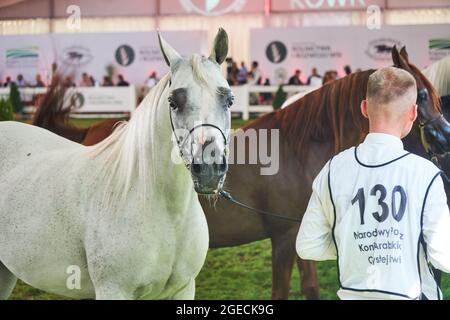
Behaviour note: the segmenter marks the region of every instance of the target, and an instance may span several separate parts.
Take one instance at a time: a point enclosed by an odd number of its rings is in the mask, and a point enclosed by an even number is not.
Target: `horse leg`
[[[288,299],[291,275],[295,257],[295,237],[289,234],[276,235],[271,238],[272,246],[272,299],[275,300]]]
[[[304,260],[297,256],[297,264],[300,275],[301,281],[301,291],[305,296],[307,300],[317,300],[320,298],[319,293],[319,286],[317,276],[316,262],[309,260]]]
[[[193,279],[183,288],[175,294],[172,298],[172,300],[194,300],[195,296],[195,280]]]
[[[0,262],[0,300],[4,300],[8,299],[16,285],[17,279],[6,267],[3,263]]]

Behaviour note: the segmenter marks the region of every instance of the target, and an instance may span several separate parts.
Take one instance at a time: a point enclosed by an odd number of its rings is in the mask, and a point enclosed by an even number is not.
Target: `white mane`
[[[111,209],[110,205],[126,198],[127,193],[134,184],[142,194],[146,194],[146,188],[150,182],[146,180],[150,177],[156,177],[150,171],[156,160],[157,146],[155,143],[155,133],[158,123],[158,117],[162,111],[160,107],[166,103],[160,99],[165,96],[164,92],[168,86],[170,74],[166,74],[158,83],[147,95],[138,107],[132,118],[128,122],[124,121],[118,126],[110,136],[103,141],[89,148],[89,155],[92,157],[103,157],[104,165],[98,177],[99,181],[104,181],[101,185],[108,186],[105,192],[103,201],[106,208]]]
[[[434,63],[429,66],[424,70],[422,72],[430,81],[436,89],[441,97],[450,94],[450,57],[446,57]]]

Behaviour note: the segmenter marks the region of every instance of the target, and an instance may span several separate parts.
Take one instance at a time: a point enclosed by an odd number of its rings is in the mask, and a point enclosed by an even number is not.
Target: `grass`
[[[237,247],[217,249],[210,249],[203,268],[196,281],[196,299],[216,299],[220,300],[235,299],[245,299],[258,300],[271,299],[271,247],[269,239]],[[334,261],[318,263],[318,273],[321,291],[321,299],[337,299],[336,293],[338,286],[336,272],[336,265]],[[19,281],[12,295],[12,299],[38,300],[61,299],[65,298],[37,290]],[[295,268],[291,282],[291,291],[289,299],[305,299],[300,294],[300,284],[298,272]],[[445,298],[450,299],[450,275],[444,275],[442,285]],[[72,119],[73,123],[78,126],[88,126],[101,119]],[[233,119],[232,124],[233,128],[239,127],[246,123],[245,121]]]

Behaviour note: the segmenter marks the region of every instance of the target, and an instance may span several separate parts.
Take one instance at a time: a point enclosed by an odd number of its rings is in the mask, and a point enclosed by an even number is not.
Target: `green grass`
[[[216,299],[220,300],[235,299],[271,299],[271,247],[269,239],[237,247],[210,250],[202,270],[196,281],[196,299]],[[335,261],[318,263],[318,273],[321,291],[321,299],[337,299],[336,292],[338,288]],[[64,299],[64,298],[37,290],[19,281],[12,295],[12,299],[40,299],[44,300],[51,299]],[[300,294],[300,284],[298,272],[295,268],[292,276],[290,299],[305,299]],[[450,275],[444,275],[442,286],[445,298],[450,299]],[[101,119],[73,119],[72,122],[78,126],[87,126]],[[232,124],[233,128],[239,127],[247,122],[233,118]]]
[[[216,299],[221,300],[236,299],[265,300],[271,298],[271,248],[269,239],[233,248],[210,249],[203,268],[196,281],[196,299],[203,300]],[[318,262],[318,271],[321,293],[321,299],[337,299],[336,292],[338,288],[335,261]],[[19,281],[11,299],[63,299],[65,298],[42,292]],[[300,285],[298,272],[294,269],[291,285],[291,291],[289,299],[305,299],[300,294]],[[450,298],[450,275],[444,275],[442,286],[445,298]]]

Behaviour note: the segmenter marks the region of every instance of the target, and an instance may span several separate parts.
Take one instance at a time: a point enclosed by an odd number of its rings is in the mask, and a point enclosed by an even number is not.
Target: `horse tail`
[[[68,119],[71,112],[75,107],[74,103],[70,98],[68,102],[65,98],[66,92],[68,91],[69,87],[62,79],[61,75],[55,74],[47,91],[47,92],[40,100],[32,120],[32,124],[50,131],[61,136],[76,142],[81,142],[87,134],[88,129],[75,127],[69,123]]]

